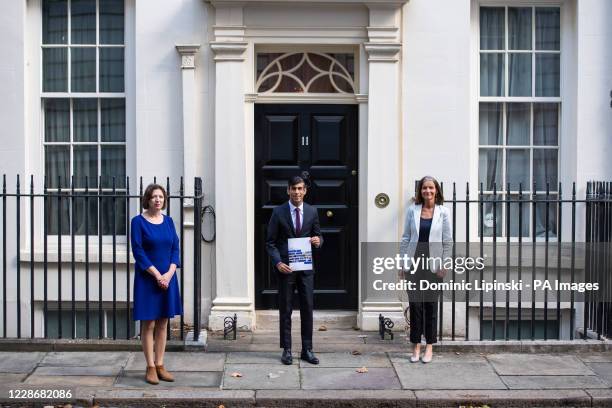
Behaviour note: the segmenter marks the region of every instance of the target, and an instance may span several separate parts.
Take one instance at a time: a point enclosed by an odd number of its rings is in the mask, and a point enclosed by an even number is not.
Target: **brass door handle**
[[[330,210],[329,209],[326,213],[327,217],[329,218],[333,217],[334,213]]]

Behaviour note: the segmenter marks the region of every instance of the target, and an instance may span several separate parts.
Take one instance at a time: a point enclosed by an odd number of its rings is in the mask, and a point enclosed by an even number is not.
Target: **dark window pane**
[[[101,142],[121,142],[125,141],[125,99],[101,99]]]
[[[96,44],[96,0],[71,0],[71,42],[74,44]]]
[[[523,53],[509,53],[509,96],[532,96],[532,56],[530,52],[529,54]]]
[[[503,105],[500,103],[480,103],[479,112],[479,141],[481,145],[502,145],[503,125],[502,119],[503,117]]]
[[[43,44],[67,44],[67,0],[43,0]]]
[[[100,7],[100,44],[123,44],[124,40],[124,4],[123,0],[105,0],[100,2],[99,9]]]
[[[97,142],[97,99],[73,99],[73,117],[74,127],[73,134],[75,142]]]
[[[521,182],[523,186],[529,186],[530,164],[530,158],[529,149],[507,149],[506,170],[506,180],[510,185],[510,190],[518,190]]]
[[[98,218],[97,213],[98,203],[97,198],[91,196],[88,198],[83,194],[75,193],[76,198],[74,199],[73,218],[73,231],[75,235],[84,235],[87,230],[89,235],[97,235],[97,226]],[[91,186],[92,180],[88,180],[90,188]]]
[[[479,188],[481,183],[483,183],[484,189],[488,191],[492,191],[494,187],[495,182],[498,190],[502,187],[502,149],[483,149],[481,148],[479,152]]]
[[[524,238],[529,236],[531,207],[529,200],[530,198],[529,194],[523,194],[522,198],[519,202],[519,195],[510,195],[511,202],[510,205],[510,236],[515,237],[519,237],[519,224],[522,225],[521,234]],[[529,185],[523,183],[523,189],[529,188]],[[515,189],[518,190],[518,184],[516,188],[511,186],[511,189]],[[519,212],[521,215],[520,224],[519,223]]]
[[[500,195],[483,195],[484,202],[483,207],[483,216],[482,223],[479,217],[479,234],[486,237],[492,237],[495,228],[496,236],[502,236],[503,229],[502,218],[503,202],[499,202],[504,198]],[[484,228],[484,236],[483,234],[481,226]],[[478,209],[480,218],[480,206]]]
[[[61,235],[69,235],[70,231],[70,220],[69,216],[70,202],[68,195],[64,193],[60,194],[56,192],[50,192],[47,201],[48,206],[47,209],[47,214],[45,218],[47,222],[47,227],[48,235],[58,235],[58,227],[61,223]]]
[[[338,64],[335,64],[334,71],[343,73],[345,76],[348,71],[349,77],[354,80],[354,54],[328,54],[333,58],[337,60],[346,70],[346,72],[338,67]],[[309,54],[313,59],[315,54]],[[315,63],[315,65],[320,67],[322,66]]]
[[[69,142],[70,140],[69,128],[70,120],[70,108],[68,99],[44,99],[45,121],[45,142]]]
[[[96,52],[95,48],[71,48],[71,92],[96,92]]]
[[[535,199],[541,202],[536,203],[535,234],[536,237],[546,237],[547,234],[550,239],[556,237],[557,233],[557,194],[552,194],[548,195],[544,194],[535,195]],[[559,187],[551,185],[551,190],[555,190]],[[545,218],[548,212],[548,220]],[[548,205],[548,211],[546,210]]]
[[[43,48],[43,92],[67,92],[67,48]]]
[[[124,92],[124,48],[100,48],[100,92]]]
[[[528,50],[532,49],[532,8],[528,7],[522,8],[509,7],[508,10],[509,38],[509,50]]]
[[[546,184],[549,183],[551,191],[557,190],[558,174],[558,161],[557,157],[558,153],[558,149],[533,149],[533,169],[534,182],[537,184],[536,189],[543,191],[546,189]]]
[[[105,188],[112,188],[113,184],[113,177],[115,177],[115,186],[118,188],[124,188],[125,186],[126,169],[125,156],[125,146],[102,146],[101,151],[101,165],[102,187]]]
[[[530,144],[530,104],[528,103],[507,103],[507,144],[516,146],[519,145],[525,146]]]
[[[90,187],[95,186],[96,182],[98,167],[98,150],[97,146],[77,146],[74,147],[74,162],[73,166],[75,187],[80,188],[85,187],[85,177],[88,177],[88,182]]]
[[[560,50],[560,8],[536,8],[536,50]]]
[[[534,106],[534,145],[538,146],[549,145],[554,146],[558,144],[559,108],[558,103],[536,103]]]
[[[560,54],[536,54],[536,96],[553,97],[560,95]]]
[[[110,193],[104,193],[104,197],[102,200],[101,214],[102,220],[102,235],[113,235],[113,227],[114,225],[116,235],[126,235],[126,198],[122,197],[125,193],[117,192],[114,196]]]
[[[47,179],[47,184],[49,188],[56,188],[60,186],[64,187],[68,187],[70,182],[70,150],[69,146],[45,146],[45,175]]]
[[[505,85],[504,76],[504,54],[498,53],[481,53],[480,58],[480,92],[481,96],[504,96],[505,91],[504,90]]]
[[[503,7],[480,7],[480,49],[485,50],[505,50],[505,40],[504,36],[505,28],[505,11]]]

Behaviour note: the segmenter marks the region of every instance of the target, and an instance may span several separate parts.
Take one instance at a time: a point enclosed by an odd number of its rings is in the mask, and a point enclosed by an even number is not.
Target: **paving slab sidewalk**
[[[144,382],[144,358],[139,352],[0,352],[0,406],[34,406],[69,403],[75,406],[201,406],[318,407],[376,407],[457,406],[463,404],[475,404],[500,406],[612,406],[612,360],[609,353],[570,353],[558,354],[534,353],[478,353],[438,352],[430,364],[411,363],[406,353],[375,351],[366,353],[345,351],[317,353],[322,363],[316,366],[300,361],[298,353],[294,353],[294,363],[290,366],[281,365],[279,351],[167,352],[164,365],[175,374],[176,381],[153,386]],[[15,392],[26,393],[30,390],[63,390],[71,390],[70,397],[50,399],[14,399]]]

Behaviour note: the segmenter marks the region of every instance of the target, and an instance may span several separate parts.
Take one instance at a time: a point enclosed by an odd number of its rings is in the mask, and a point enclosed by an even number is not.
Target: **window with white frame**
[[[84,196],[73,199],[50,198],[47,209],[48,234],[72,234],[110,235],[114,232],[120,235],[125,235],[125,199],[111,196],[114,187],[116,193],[124,194],[126,187],[126,135],[124,77],[124,0],[43,0],[42,25],[42,93],[44,162],[48,191],[66,193],[73,187],[76,194]],[[110,197],[85,197],[86,188],[91,193],[106,195]],[[102,225],[102,231],[98,231],[98,222]]]
[[[560,7],[495,7],[483,6],[479,8],[480,18],[480,35],[479,48],[480,70],[479,117],[479,185],[482,185],[485,199],[500,199],[517,200],[522,190],[522,199],[544,199],[548,191],[550,200],[558,196],[559,171],[558,167],[561,105],[560,88]],[[545,202],[536,204],[534,224],[531,205],[525,202],[522,206],[522,236],[556,236],[557,224],[556,218],[557,212],[554,203],[549,205],[547,222]],[[493,220],[496,220],[496,235],[515,237],[519,236],[519,204],[512,202],[509,209],[510,228],[507,232],[507,215],[502,202],[495,205],[488,203],[484,205],[483,236],[493,236]]]

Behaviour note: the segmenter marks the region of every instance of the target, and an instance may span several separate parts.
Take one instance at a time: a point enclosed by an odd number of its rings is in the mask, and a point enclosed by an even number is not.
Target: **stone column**
[[[186,45],[176,45],[176,48],[181,57],[182,83],[182,101],[183,123],[183,174],[185,182],[185,195],[192,195],[194,187],[193,182],[196,172],[196,150],[192,148],[196,143],[196,114],[195,99],[196,95],[195,76],[195,55],[200,48],[200,44],[190,44]]]
[[[195,55],[200,48],[199,44],[175,45],[181,57],[182,85],[182,99],[183,163],[184,195],[194,195],[194,178],[196,174],[196,150],[194,146],[198,145],[196,131],[196,114],[195,99],[196,95],[195,74]],[[186,291],[182,294],[185,306],[184,313],[185,321],[190,323],[194,321],[193,295],[194,279],[193,261],[182,264],[181,276]],[[194,220],[193,204],[192,200],[184,200],[184,226],[185,230],[183,254],[185,260],[193,260],[194,238],[193,230]],[[174,216],[175,223],[179,221],[178,217]]]
[[[368,4],[369,12],[368,41],[364,45],[368,60],[367,145],[367,173],[361,173],[365,178],[366,215],[364,237],[367,242],[398,242],[401,216],[400,212],[401,186],[401,132],[400,97],[401,93],[400,68],[400,58],[401,42],[400,38],[401,10],[400,5]],[[403,320],[401,303],[396,299],[389,298],[387,294],[378,294],[362,286],[361,291],[360,326],[364,330],[377,330],[379,313],[398,322]],[[388,203],[383,209],[375,205],[375,197],[382,193],[388,195]],[[362,273],[369,273],[368,268],[362,266]],[[366,276],[361,276],[361,283],[366,282]]]
[[[239,326],[251,329],[254,318],[254,291],[253,238],[254,234],[253,201],[253,159],[246,140],[249,133],[245,127],[245,79],[246,71],[244,54],[248,45],[244,40],[244,31],[242,15],[242,6],[215,4],[216,9],[215,40],[210,44],[214,55],[216,79],[215,87],[215,171],[216,251],[215,291],[208,325],[214,330],[223,329],[223,318],[237,313]]]

